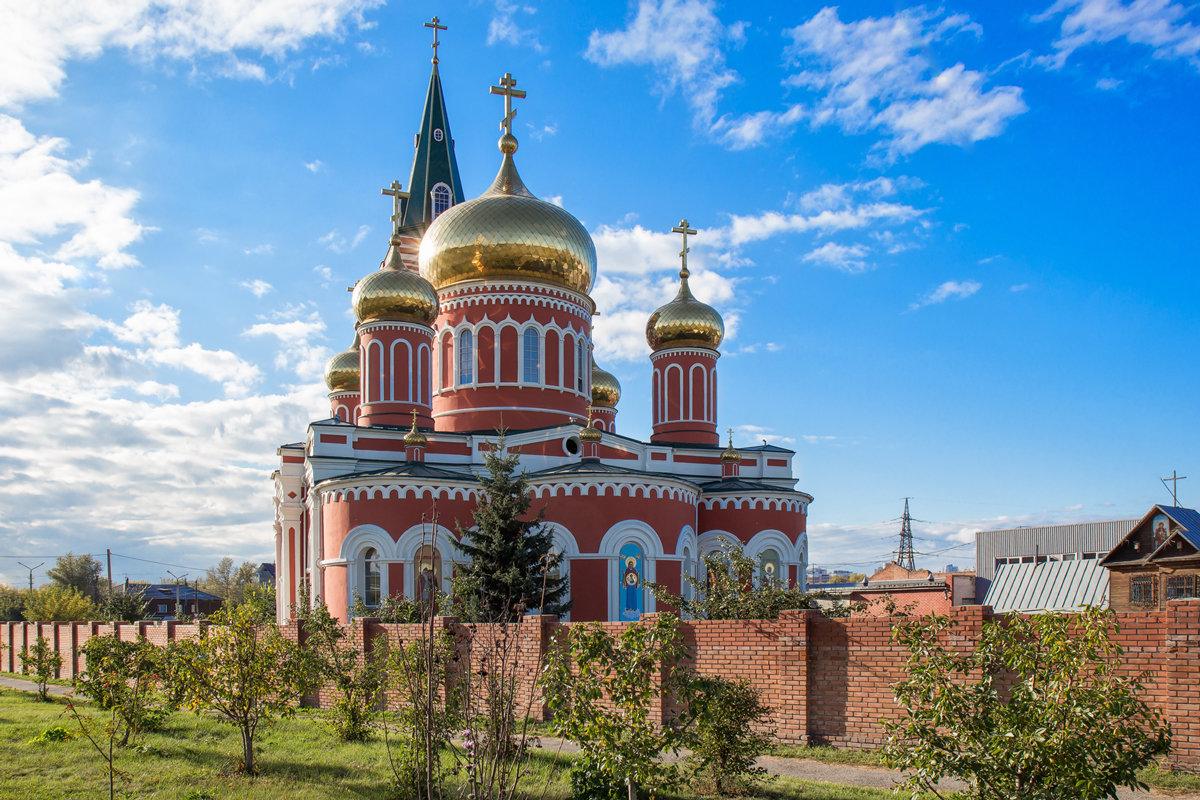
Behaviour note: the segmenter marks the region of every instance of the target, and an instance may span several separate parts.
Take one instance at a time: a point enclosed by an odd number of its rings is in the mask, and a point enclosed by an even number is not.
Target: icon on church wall
[[[1152,527],[1153,543],[1155,548],[1159,547],[1169,537],[1169,524],[1168,517],[1164,514],[1159,514],[1152,520]]]
[[[620,558],[621,568],[619,589],[620,597],[620,620],[638,620],[643,610],[643,599],[641,570],[642,566],[642,553],[636,544],[627,544],[620,550]]]

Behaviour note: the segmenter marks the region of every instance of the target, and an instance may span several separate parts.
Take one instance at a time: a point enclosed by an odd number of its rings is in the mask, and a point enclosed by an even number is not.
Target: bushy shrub
[[[23,614],[26,620],[43,622],[58,621],[88,621],[99,616],[92,602],[73,587],[50,585],[26,594],[26,602]]]
[[[100,618],[110,622],[136,622],[146,619],[148,615],[148,603],[142,596],[132,593],[119,593],[110,595],[104,602],[100,610]]]
[[[771,709],[762,703],[759,692],[746,680],[731,680],[715,677],[705,677],[694,680],[692,704],[694,723],[689,743],[692,751],[687,761],[694,775],[701,783],[723,795],[749,788],[750,784],[766,775],[766,770],[755,766],[756,759],[768,751],[772,743],[772,735],[760,729],[770,717]]]
[[[34,646],[26,649],[17,654],[22,664],[22,671],[27,674],[34,674],[38,687],[38,699],[44,702],[49,700],[48,689],[48,681],[55,677],[63,662],[61,654],[53,650],[45,637],[38,636],[36,640]]]
[[[76,679],[75,686],[80,693],[95,700],[103,709],[115,710],[121,729],[119,733],[119,745],[124,746],[137,739],[138,733],[159,728],[168,713],[156,693],[163,651],[142,637],[132,641],[123,641],[114,636],[97,636],[89,639],[82,648],[86,661],[86,671]]]
[[[302,618],[306,635],[305,648],[312,658],[318,682],[332,684],[337,693],[334,703],[324,717],[341,741],[362,741],[368,738],[373,726],[383,681],[383,670],[386,648],[379,652],[360,654],[359,648],[349,640],[349,629],[333,618],[325,605],[321,604],[314,609],[307,610]]]

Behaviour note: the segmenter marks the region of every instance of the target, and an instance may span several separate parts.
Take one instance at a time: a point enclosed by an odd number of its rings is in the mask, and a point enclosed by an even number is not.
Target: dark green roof
[[[454,150],[438,68],[435,63],[432,70],[423,113],[420,131],[417,136],[417,145],[407,190],[410,196],[405,204],[401,224],[402,229],[415,230],[422,234],[433,218],[431,191],[440,182],[451,188],[451,205],[460,203],[465,199]],[[443,132],[440,141],[433,135],[436,130]]]

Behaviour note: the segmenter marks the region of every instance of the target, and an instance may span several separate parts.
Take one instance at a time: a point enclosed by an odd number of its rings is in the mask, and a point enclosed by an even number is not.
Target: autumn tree
[[[94,601],[99,597],[100,577],[103,565],[89,554],[74,555],[70,550],[67,554],[58,557],[54,566],[47,571],[47,575],[55,586],[68,589],[74,589],[83,596]]]
[[[484,456],[485,473],[480,477],[481,497],[473,513],[474,527],[459,527],[458,547],[470,560],[455,567],[454,595],[461,606],[460,615],[469,620],[485,622],[516,621],[529,609],[539,608],[546,614],[561,614],[569,610],[570,602],[563,602],[567,592],[567,578],[559,574],[563,554],[552,552],[553,540],[550,530],[542,524],[544,509],[531,513],[532,500],[526,475],[516,473],[520,457],[515,453],[506,453],[504,435],[500,436]]]
[[[205,591],[223,598],[230,603],[238,604],[243,602],[247,589],[256,583],[257,568],[252,562],[244,561],[237,567],[233,558],[225,556],[215,565],[207,569],[206,573],[199,581],[199,588]]]

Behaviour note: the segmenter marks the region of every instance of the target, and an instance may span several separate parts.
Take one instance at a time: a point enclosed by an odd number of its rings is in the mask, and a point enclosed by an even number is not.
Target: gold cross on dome
[[[733,446],[732,443],[732,437],[734,430],[731,428],[728,429],[729,443],[729,447],[731,450]]]
[[[522,99],[526,97],[526,91],[514,89],[517,83],[510,73],[506,73],[499,81],[500,86],[490,86],[490,93],[496,95],[503,95],[505,99],[505,115],[501,123],[501,127],[507,134],[511,135],[511,124],[516,112],[512,107],[512,98]]]
[[[680,255],[682,259],[681,277],[687,277],[689,274],[687,266],[687,254],[690,249],[687,244],[687,237],[690,235],[696,235],[697,231],[689,226],[688,220],[685,217],[677,226],[672,228],[672,232],[682,234],[683,246]]]
[[[588,415],[587,422],[588,427],[590,427],[592,422],[593,412],[593,406],[589,403],[587,407],[587,411]]]
[[[440,43],[438,39],[438,32],[447,30],[447,27],[439,24],[439,17],[433,16],[430,22],[423,23],[425,27],[433,29],[434,36],[434,40],[431,46],[434,52],[432,63],[436,65],[439,61],[437,54],[437,49]]]
[[[393,199],[393,213],[390,218],[393,223],[393,235],[399,234],[401,223],[401,203],[402,199],[408,199],[410,194],[401,190],[401,183],[397,180],[393,180],[389,188],[381,189],[381,195],[391,195]]]

